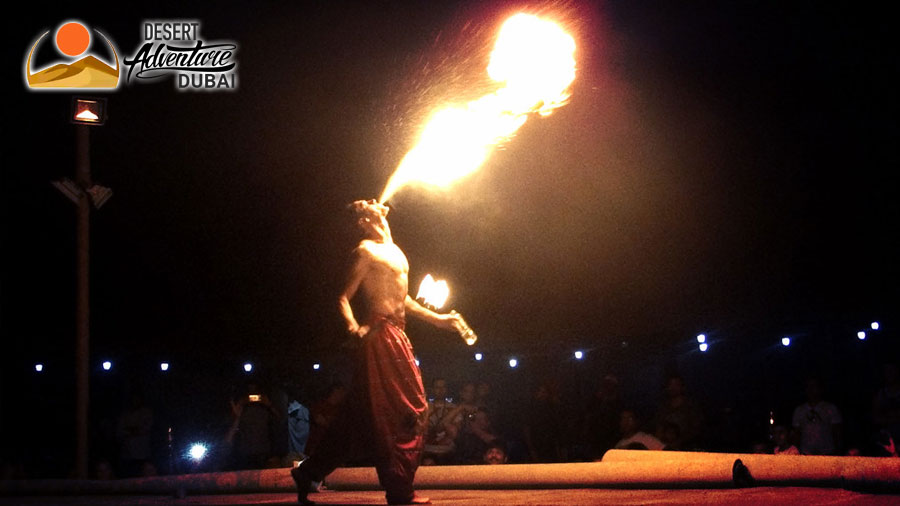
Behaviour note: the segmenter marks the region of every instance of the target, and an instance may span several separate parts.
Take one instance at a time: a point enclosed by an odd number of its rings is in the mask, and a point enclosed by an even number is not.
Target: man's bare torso
[[[362,291],[372,315],[388,315],[400,318],[404,317],[405,302],[408,291],[408,277],[409,265],[406,257],[400,248],[392,242],[378,242],[370,240],[363,240],[358,247],[359,253],[358,261],[364,263],[360,267],[365,270],[361,283]]]

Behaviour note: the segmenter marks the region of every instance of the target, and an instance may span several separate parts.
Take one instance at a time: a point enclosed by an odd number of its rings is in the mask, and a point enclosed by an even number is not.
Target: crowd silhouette
[[[620,378],[610,373],[584,381],[591,386],[580,396],[564,396],[560,382],[552,378],[534,381],[528,391],[525,383],[514,385],[515,393],[496,386],[487,379],[434,377],[427,382],[428,420],[421,465],[493,465],[511,463],[543,463],[600,460],[609,449],[681,451],[727,451],[795,455],[833,455],[898,457],[896,442],[900,433],[900,371],[896,362],[887,359],[881,366],[879,383],[864,393],[864,401],[848,407],[832,400],[823,377],[808,375],[798,383],[784,386],[795,400],[793,409],[750,423],[740,420],[742,414],[727,406],[718,408],[692,393],[691,386],[680,374],[668,374],[657,391],[637,390],[639,396],[625,394]],[[140,388],[131,388],[116,411],[106,406],[93,416],[91,478],[99,480],[175,473],[289,467],[306,458],[342,411],[362,408],[347,404],[345,383],[333,377],[326,383],[298,385],[287,382],[246,381],[235,386],[232,394],[221,403],[219,414],[199,425],[206,447],[196,455],[185,453],[187,428],[172,436],[172,415],[160,416],[166,407],[149,404]],[[42,467],[8,452],[3,455],[0,479],[59,477],[59,467]],[[369,465],[365,460],[355,460],[349,465]]]

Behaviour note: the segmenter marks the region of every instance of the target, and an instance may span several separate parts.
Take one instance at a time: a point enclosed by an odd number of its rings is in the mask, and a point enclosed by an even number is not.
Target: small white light
[[[579,350],[574,352],[574,358],[580,360],[583,358],[583,352]]]
[[[509,364],[510,368],[514,368],[517,367],[518,363],[518,362],[516,358],[512,358],[509,360]]]
[[[109,361],[104,361],[102,364],[102,368],[107,371],[108,371],[111,369],[112,365],[113,364]]]
[[[313,369],[315,370],[319,370],[321,366],[319,363],[315,363],[314,365],[313,363]]]
[[[169,363],[165,362],[161,362],[163,363],[160,363],[160,370],[163,371],[168,371],[169,367]]]
[[[791,340],[790,337],[783,337],[781,340],[782,345],[786,347],[790,345],[791,344]]]
[[[880,326],[879,322],[875,321],[870,324],[871,329],[874,330],[879,330]]]
[[[704,343],[706,342],[706,338],[705,334],[701,334],[697,335],[697,342],[700,343]]]
[[[415,359],[415,363],[418,367],[420,364],[420,362],[418,358]]]
[[[702,352],[706,352],[708,349],[708,344],[704,342],[699,344],[699,350]]]
[[[42,372],[43,370],[43,364],[42,364],[39,363],[34,366],[36,372]]]
[[[481,361],[483,358],[483,354],[479,352],[474,354],[474,357],[476,361]]]
[[[243,366],[244,371],[248,373],[252,371],[253,367],[253,366],[250,362],[246,363]]]
[[[865,340],[866,338],[866,333],[863,331],[859,331],[857,334],[858,339],[861,340]]]
[[[189,450],[189,454],[192,459],[196,461],[202,460],[205,456],[207,452],[207,449],[205,445],[198,443],[191,445]]]

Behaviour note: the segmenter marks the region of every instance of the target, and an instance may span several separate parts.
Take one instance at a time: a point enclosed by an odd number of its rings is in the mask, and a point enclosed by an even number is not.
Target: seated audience
[[[772,438],[774,445],[773,453],[776,455],[798,455],[801,453],[796,446],[791,443],[790,434],[786,427],[779,425],[772,428]]]
[[[490,446],[499,439],[498,435],[493,431],[489,415],[486,410],[478,410],[470,416],[469,423],[457,439],[456,444],[456,461],[460,464],[481,464],[484,460],[484,455]]]
[[[614,446],[617,449],[632,449],[639,445],[643,446],[643,449],[656,450],[662,450],[665,446],[660,440],[653,436],[639,430],[638,418],[634,410],[627,409],[622,411],[620,418],[620,433],[622,437]]]
[[[508,460],[506,449],[504,444],[498,440],[496,440],[489,445],[484,453],[483,460],[483,464],[493,465],[506,464]]]

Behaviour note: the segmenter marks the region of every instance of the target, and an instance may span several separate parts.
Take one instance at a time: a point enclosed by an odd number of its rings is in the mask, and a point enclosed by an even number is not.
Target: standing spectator
[[[564,433],[560,403],[547,384],[541,384],[535,389],[523,429],[524,439],[532,462],[559,462],[564,460],[563,449],[563,439]]]
[[[610,374],[605,376],[596,391],[588,407],[584,425],[582,439],[590,444],[591,458],[600,459],[607,450],[613,447],[619,438],[619,420],[623,407],[619,394],[618,379]]]
[[[151,431],[153,426],[154,417],[153,410],[145,404],[143,396],[138,390],[131,394],[128,405],[124,411],[118,417],[116,423],[116,437],[119,451],[120,473],[128,477],[134,477],[139,475],[143,464],[152,459]]]
[[[475,405],[476,393],[475,384],[471,382],[467,382],[462,385],[459,394],[459,402],[449,412],[444,418],[442,422],[444,429],[448,432],[447,436],[455,441],[465,429],[470,420],[470,415],[474,414],[477,409]]]
[[[492,390],[490,383],[484,380],[482,380],[477,382],[476,389],[475,404],[478,408],[487,410],[488,412],[495,413],[497,412],[497,407],[495,400],[491,394]]]
[[[312,453],[323,437],[328,428],[332,423],[339,413],[347,395],[347,389],[342,383],[336,383],[331,385],[325,397],[312,405],[310,411],[310,430],[304,453],[308,455]]]
[[[664,448],[663,443],[655,437],[640,430],[639,419],[635,411],[631,409],[626,409],[621,412],[620,419],[620,433],[622,437],[615,445],[615,449],[638,449],[661,450]]]
[[[303,460],[305,453],[305,449],[310,432],[310,410],[302,404],[296,399],[292,399],[288,405],[287,411],[288,431],[288,457],[292,460]]]
[[[661,440],[665,437],[664,433],[667,422],[678,426],[679,440],[670,442],[671,446],[684,449],[697,447],[703,421],[701,410],[694,400],[687,395],[683,378],[677,375],[668,377],[664,390],[664,399],[657,413],[656,428],[656,438]]]
[[[456,407],[447,396],[448,391],[446,380],[442,378],[436,378],[432,383],[431,396],[428,402],[428,422],[423,455],[423,465],[429,465],[445,463],[454,450],[454,439],[455,435],[446,429],[443,422],[446,417]]]
[[[834,404],[824,401],[824,390],[819,380],[815,378],[809,378],[806,382],[806,393],[807,401],[796,408],[793,413],[793,428],[799,432],[799,451],[805,455],[836,455],[841,448],[842,440],[842,420],[840,412]]]
[[[273,455],[273,439],[277,417],[269,399],[254,383],[249,383],[247,389],[247,394],[232,402],[232,411],[235,418],[237,430],[234,436],[234,455],[238,469],[263,469],[269,465],[269,460]]]
[[[900,370],[896,363],[887,363],[882,366],[883,386],[876,393],[873,400],[873,419],[878,430],[886,433],[892,441],[900,441]]]

